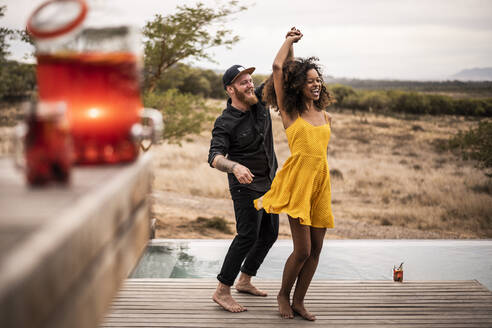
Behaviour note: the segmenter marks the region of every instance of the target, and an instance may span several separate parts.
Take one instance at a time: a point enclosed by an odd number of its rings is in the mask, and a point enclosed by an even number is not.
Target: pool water
[[[392,280],[392,267],[403,262],[404,280],[477,280],[492,291],[492,240],[325,240],[318,268],[313,279],[348,280]],[[146,251],[132,274],[130,278],[209,278],[216,277],[232,240],[189,240],[155,239],[150,242]],[[258,278],[281,279],[284,263],[292,250],[292,240],[279,240],[274,245],[257,273]]]

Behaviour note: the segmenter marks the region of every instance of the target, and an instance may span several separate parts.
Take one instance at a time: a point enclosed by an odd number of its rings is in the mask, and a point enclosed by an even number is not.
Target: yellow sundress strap
[[[323,111],[325,118],[326,123],[329,124],[329,125],[331,129],[331,120],[329,118],[328,114],[324,109]]]

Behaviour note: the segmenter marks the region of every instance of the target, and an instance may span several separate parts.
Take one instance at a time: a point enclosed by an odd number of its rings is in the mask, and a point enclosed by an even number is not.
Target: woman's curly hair
[[[314,57],[308,58],[297,58],[293,60],[285,62],[283,66],[284,92],[284,102],[283,107],[290,117],[294,118],[307,110],[303,92],[303,88],[307,80],[307,72],[312,69],[316,70],[322,82],[319,99],[314,101],[317,110],[321,111],[336,101],[327,89],[324,83],[320,67],[317,63],[318,58]],[[274,87],[273,78],[273,74],[271,74],[265,83],[263,91],[263,100],[269,105],[273,107],[278,111],[277,99]]]

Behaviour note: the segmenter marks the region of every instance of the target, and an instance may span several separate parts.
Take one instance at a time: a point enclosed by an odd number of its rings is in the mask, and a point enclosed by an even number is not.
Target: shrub
[[[222,217],[219,217],[215,216],[211,218],[199,217],[195,220],[195,223],[201,227],[204,228],[214,229],[227,234],[232,234],[233,232],[230,228],[227,221]]]
[[[481,116],[492,117],[492,99],[454,99],[448,96],[432,94],[426,94],[396,90],[355,90],[351,87],[338,84],[330,86],[330,89],[334,94],[337,101],[336,106],[343,108],[366,111],[386,112],[388,111],[413,114],[418,115],[422,114],[439,115],[445,114],[450,115]]]
[[[405,92],[396,96],[396,99],[392,103],[392,109],[396,112],[403,112],[413,114],[422,114],[426,113],[427,109],[427,103],[425,97],[417,93],[413,92]]]
[[[330,177],[334,179],[338,179],[343,180],[344,178],[343,173],[338,169],[330,169],[329,174],[330,172]]]
[[[455,108],[453,103],[453,99],[449,97],[440,95],[426,95],[427,101],[427,114],[435,115],[444,114],[454,114]]]
[[[195,95],[181,93],[176,89],[170,89],[164,92],[149,92],[144,95],[144,103],[145,107],[151,107],[160,110],[163,116],[165,127],[163,134],[163,138],[169,142],[180,144],[180,140],[185,136],[191,134],[199,134],[203,130],[206,123],[213,121],[214,117],[213,112],[213,108],[206,105],[203,98]]]
[[[378,112],[382,111],[388,107],[390,103],[390,99],[386,92],[376,91],[369,91],[362,93],[360,101],[360,107],[366,109],[370,111],[378,111]]]
[[[360,100],[361,98],[359,94],[358,93],[354,93],[354,94],[347,95],[341,103],[337,102],[337,106],[338,106],[351,109],[361,110],[365,111],[369,109],[363,107]]]
[[[172,89],[176,89],[184,93],[188,93],[201,96],[207,98],[223,99],[226,95],[223,87],[221,75],[218,74],[211,70],[192,67],[186,64],[178,63],[167,69],[165,73],[161,76],[156,85],[154,92],[163,92]],[[149,78],[144,79],[144,90],[148,89]]]
[[[465,160],[469,159],[477,161],[479,167],[488,169],[492,168],[492,122],[488,121],[479,122],[478,127],[472,128],[466,132],[461,131],[453,138],[449,140],[449,148],[454,149],[460,149],[462,156]]]
[[[20,63],[15,61],[6,61],[1,63],[0,72],[0,99],[16,97],[23,97],[27,96],[35,89],[36,83],[35,66],[31,64]]]
[[[328,89],[332,91],[336,100],[336,106],[339,107],[345,107],[341,104],[343,104],[345,99],[350,96],[355,94],[356,93],[352,87],[347,86],[339,84],[335,84]]]
[[[456,100],[454,105],[456,113],[461,115],[478,116],[488,116],[488,117],[492,116],[492,99],[460,99]]]
[[[470,189],[477,193],[482,193],[490,195],[492,195],[492,179],[488,179],[485,181],[483,181],[470,187]]]

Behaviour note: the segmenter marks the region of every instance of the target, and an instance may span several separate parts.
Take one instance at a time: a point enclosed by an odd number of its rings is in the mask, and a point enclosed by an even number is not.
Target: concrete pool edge
[[[396,242],[400,243],[419,244],[424,245],[433,243],[437,243],[441,245],[456,243],[464,245],[469,244],[469,245],[484,244],[492,245],[492,239],[335,239],[326,239],[323,244],[358,244],[369,243],[374,245],[378,245],[386,243],[392,243]],[[227,242],[230,243],[233,239],[181,239],[159,238],[149,240],[148,246],[154,246],[167,245],[171,243],[183,243],[190,242],[207,244],[205,243],[216,244]],[[282,239],[276,241],[274,245],[279,244],[292,244],[292,239]]]
[[[326,240],[315,279],[344,280],[392,280],[392,267],[404,261],[405,281],[416,281],[475,280],[487,289],[492,291],[492,280],[490,276],[492,269],[492,239],[345,239],[341,240]],[[178,279],[183,276],[187,279],[215,277],[221,266],[225,255],[232,239],[166,239],[151,239],[148,244],[148,249],[141,259],[142,265],[138,265],[129,278],[155,278],[159,277]],[[277,240],[273,246],[258,273],[258,278],[276,278],[281,277],[285,260],[292,250],[292,240]]]

